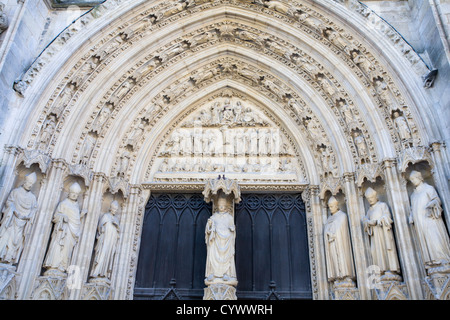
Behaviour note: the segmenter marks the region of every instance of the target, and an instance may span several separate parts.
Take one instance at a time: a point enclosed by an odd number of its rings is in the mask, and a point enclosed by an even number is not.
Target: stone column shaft
[[[368,263],[366,255],[362,225],[362,220],[364,216],[363,211],[364,213],[362,198],[357,190],[353,173],[344,173],[344,184],[347,206],[350,232],[351,234],[351,239],[357,279],[357,284],[360,295],[360,299],[367,300],[371,297],[370,289],[368,287],[368,275],[367,271]]]
[[[87,208],[82,208],[88,211],[82,220],[83,226],[82,232],[78,243],[75,248],[72,260],[72,264],[76,266],[79,271],[79,281],[70,292],[69,299],[72,300],[76,300],[80,299],[81,291],[81,286],[87,281],[90,264],[95,241],[98,222],[101,213],[103,189],[106,178],[105,174],[101,173],[95,173],[88,194]]]
[[[122,212],[120,224],[122,232],[119,246],[115,261],[111,282],[111,287],[114,288],[113,298],[118,300],[133,299],[133,294],[135,275],[137,267],[140,241],[141,237],[142,227],[146,202],[150,196],[150,190],[142,190],[140,186],[132,186],[127,200]]]
[[[55,160],[50,169],[47,183],[41,192],[36,217],[30,239],[27,246],[25,246],[19,266],[19,271],[22,275],[20,282],[18,293],[18,300],[29,299],[34,287],[34,281],[40,274],[47,247],[52,225],[51,222],[55,208],[59,200],[62,188],[63,176],[67,168],[67,163],[63,160]]]
[[[386,178],[386,188],[388,195],[389,201],[392,206],[392,214],[394,222],[394,227],[399,257],[401,263],[403,280],[407,285],[411,299],[423,299],[423,295],[421,285],[421,280],[424,276],[420,271],[419,265],[413,240],[414,235],[411,231],[408,221],[409,214],[409,202],[406,187],[401,185],[399,178],[399,173],[396,166],[395,160],[391,159],[384,160],[384,170]]]

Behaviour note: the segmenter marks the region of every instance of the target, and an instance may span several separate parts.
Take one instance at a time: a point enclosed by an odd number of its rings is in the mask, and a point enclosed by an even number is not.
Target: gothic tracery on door
[[[312,295],[305,210],[300,194],[286,194],[267,193],[263,194],[242,194],[242,201],[235,208],[236,238],[236,268],[238,280],[237,293],[238,299],[311,299]],[[134,294],[134,299],[202,299],[203,294],[206,254],[206,248],[204,234],[206,223],[211,213],[211,205],[204,202],[202,195],[194,193],[162,194],[153,193],[147,205],[144,219]]]

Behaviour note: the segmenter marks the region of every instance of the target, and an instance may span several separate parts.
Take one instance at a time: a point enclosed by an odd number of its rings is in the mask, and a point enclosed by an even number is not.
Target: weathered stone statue
[[[49,274],[53,271],[58,271],[63,273],[67,272],[75,245],[77,244],[81,233],[81,219],[84,213],[81,213],[78,201],[78,196],[81,192],[81,188],[79,184],[75,182],[70,186],[68,197],[59,203],[54,213],[53,219],[52,221],[54,225],[53,232],[51,236],[51,240],[47,254],[43,266],[47,269],[46,274]]]
[[[19,187],[11,191],[2,211],[3,216],[0,227],[0,263],[13,264],[18,262],[24,245],[26,229],[29,222],[33,217],[37,208],[37,201],[35,196],[31,191],[32,186],[34,185],[37,179],[36,175],[34,172],[25,176],[24,183]]]
[[[236,181],[219,176],[219,179],[212,179],[207,182],[203,193],[207,202],[213,201],[213,214],[208,220],[205,230],[205,238],[207,249],[207,256],[205,276],[205,283],[206,285],[204,297],[205,300],[237,300],[236,293],[237,280],[235,264],[235,245],[236,231],[234,223],[234,203],[240,202],[240,190]]]
[[[411,213],[409,221],[414,224],[420,245],[422,254],[426,267],[431,267],[450,263],[450,244],[449,235],[441,215],[442,211],[441,201],[434,187],[424,182],[421,172],[415,171],[411,171],[409,178],[415,188],[411,196]]]
[[[355,278],[355,274],[348,222],[347,214],[340,210],[338,201],[335,197],[331,197],[328,202],[331,215],[327,220],[324,229],[324,237],[327,271],[327,277],[330,282],[351,282]]]
[[[230,207],[232,203],[224,193],[220,191],[220,194],[215,205],[215,210],[213,214],[208,220],[205,232],[205,239],[207,246],[207,259],[205,277],[205,284],[208,285],[215,283],[228,283],[233,286],[237,284],[235,265],[235,243],[236,233],[233,216]]]
[[[392,227],[393,222],[389,208],[386,203],[379,201],[377,193],[375,190],[369,187],[365,192],[365,196],[369,203],[370,207],[365,218],[363,219],[364,231],[370,236],[370,248],[373,261],[373,264],[379,267],[382,274],[387,272],[400,273],[400,268]]]
[[[91,274],[91,278],[104,278],[109,279],[111,274],[120,231],[119,222],[116,216],[116,214],[119,209],[119,204],[117,201],[113,201],[110,206],[110,211],[104,214],[99,221],[97,232],[97,243],[95,249],[95,256]]]

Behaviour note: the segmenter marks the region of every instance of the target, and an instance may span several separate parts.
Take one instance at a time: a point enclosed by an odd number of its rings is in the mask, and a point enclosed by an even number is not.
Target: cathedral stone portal
[[[448,39],[447,8],[432,1],[382,1],[392,4],[392,10],[408,10],[399,25],[405,36],[386,21],[400,22],[389,11],[389,19],[381,18],[373,9],[386,10],[375,1],[294,0],[202,0],[0,1],[0,106],[0,299],[70,300],[193,299],[300,299],[333,300],[450,299],[450,208],[448,132]]]

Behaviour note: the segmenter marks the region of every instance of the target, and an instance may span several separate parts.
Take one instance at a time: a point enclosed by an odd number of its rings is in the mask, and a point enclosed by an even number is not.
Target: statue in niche
[[[130,134],[128,138],[128,145],[135,147],[135,145],[142,136],[144,133],[146,125],[146,123],[142,118],[139,124]]]
[[[351,45],[346,39],[342,37],[339,33],[332,29],[325,29],[324,34],[334,45],[347,54],[350,55]]]
[[[120,159],[118,169],[118,176],[123,177],[124,177],[128,169],[130,158],[130,154],[128,151],[124,151],[120,157]]]
[[[216,283],[225,283],[231,285],[237,285],[237,279],[235,265],[235,243],[236,231],[232,214],[231,203],[232,203],[224,193],[220,191],[215,206],[215,211],[212,216],[208,219],[205,232],[205,239],[207,246],[207,257],[205,277],[205,284],[208,285]]]
[[[306,126],[306,127],[309,132],[314,143],[318,145],[323,144],[324,144],[324,140],[322,131],[321,130],[317,124],[311,119],[305,119],[304,122]]]
[[[31,190],[37,179],[35,172],[25,175],[24,182],[20,187],[13,189],[7,199],[2,212],[3,215],[0,227],[0,263],[13,264],[17,263],[22,252],[25,240],[26,229],[34,215],[37,209],[37,199]]]
[[[422,254],[426,267],[446,264],[450,263],[450,244],[449,235],[441,215],[442,211],[441,201],[434,187],[425,182],[420,172],[413,170],[410,174],[409,179],[415,188],[411,196],[411,214],[408,221],[416,226],[415,227],[420,245]]]
[[[341,112],[344,117],[346,124],[349,125],[356,120],[355,119],[355,118],[351,107],[347,104],[345,100],[341,100],[338,102],[338,106]]]
[[[61,115],[64,110],[69,104],[74,94],[74,87],[71,85],[67,85],[62,91],[59,96],[59,100],[57,104],[53,107],[52,112],[56,114],[57,118],[60,118]]]
[[[400,273],[400,268],[393,232],[392,228],[393,222],[390,211],[386,203],[379,201],[377,193],[375,190],[369,187],[365,192],[365,196],[369,203],[370,207],[365,218],[363,219],[364,231],[370,236],[370,245],[373,264],[378,266],[383,274],[387,272],[392,273]]]
[[[50,114],[45,122],[43,126],[43,130],[41,136],[39,145],[38,149],[42,151],[46,149],[50,142],[52,136],[56,127],[56,117],[54,114]]]
[[[97,54],[97,56],[99,59],[100,60],[104,60],[107,56],[118,48],[124,41],[122,38],[122,35],[118,35],[106,46]]]
[[[339,209],[339,204],[336,198],[332,196],[329,200],[328,203],[331,215],[327,220],[324,229],[324,238],[327,270],[328,280],[332,282],[338,281],[351,282],[355,278],[355,274],[352,251],[347,214]]]
[[[95,132],[100,133],[101,130],[104,124],[109,117],[112,112],[110,105],[106,104],[100,112],[96,119],[95,120],[92,126],[92,131]]]
[[[353,131],[353,135],[355,144],[357,148],[358,154],[362,163],[365,163],[369,158],[369,154],[368,152],[366,143],[364,138],[361,133],[357,131]]]
[[[63,273],[67,272],[72,256],[73,250],[78,241],[81,234],[81,220],[85,213],[86,212],[81,212],[78,202],[78,197],[82,190],[79,184],[75,182],[70,187],[68,197],[59,203],[54,213],[52,221],[54,226],[49,247],[43,266],[47,270],[44,274],[48,275],[55,271],[58,272]]]
[[[86,136],[85,142],[84,142],[82,150],[80,159],[80,163],[86,165],[88,162],[96,143],[97,137],[97,135],[91,131]]]
[[[129,91],[134,84],[134,83],[132,80],[128,79],[119,87],[116,92],[112,95],[111,102],[117,104]]]
[[[236,32],[236,36],[240,39],[244,41],[251,41],[258,45],[259,46],[263,46],[263,39],[257,35],[253,33],[248,32],[244,30],[237,30]]]
[[[396,110],[393,114],[394,118],[394,122],[397,128],[399,134],[402,141],[411,139],[412,138],[410,129],[409,128],[406,119],[397,111]]]
[[[376,70],[374,66],[372,66],[372,65],[364,55],[355,50],[356,51],[352,51],[351,55],[353,60],[356,65],[358,65],[365,74],[370,77],[371,73]]]
[[[98,64],[91,60],[89,60],[82,66],[80,71],[77,74],[72,80],[72,84],[73,82],[78,88],[84,82],[88,75],[94,71]]]
[[[95,256],[91,273],[91,278],[104,278],[109,279],[111,275],[114,260],[114,256],[116,252],[116,248],[119,238],[120,229],[119,225],[119,221],[116,214],[119,209],[119,204],[117,201],[113,201],[110,206],[110,210],[102,216],[99,222],[97,230],[97,243],[95,249]]]

